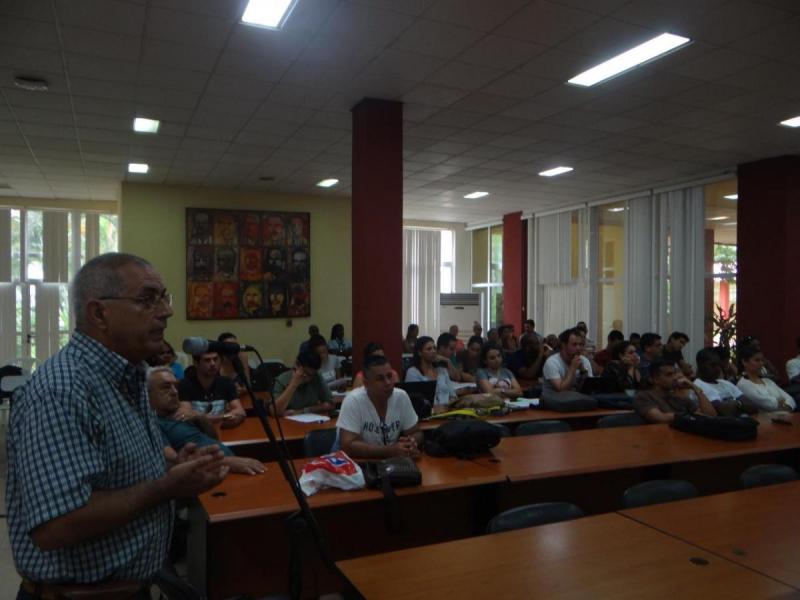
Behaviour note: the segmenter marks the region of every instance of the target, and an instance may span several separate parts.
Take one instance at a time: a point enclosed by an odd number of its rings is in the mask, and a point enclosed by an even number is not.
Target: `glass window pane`
[[[18,284],[15,289],[16,297],[16,332],[23,332],[24,327],[23,312],[23,306],[22,299],[23,287],[28,288],[23,284]]]
[[[21,280],[21,211],[11,209],[11,251],[12,255],[11,260],[11,281]]]
[[[118,249],[117,215],[105,214],[99,215],[99,251],[101,254],[109,252],[116,252]]]
[[[69,332],[70,328],[69,290],[68,285],[59,285],[59,331],[64,331]]]
[[[491,259],[490,272],[491,276],[490,283],[502,283],[503,255],[503,227],[499,225],[491,227]]]
[[[488,266],[489,262],[488,249],[488,240],[489,229],[480,229],[472,231],[472,284],[484,284],[488,283]]]
[[[27,211],[26,218],[26,279],[30,281],[41,281],[43,278],[43,244],[42,240],[43,232],[43,218],[42,211]]]
[[[493,329],[503,324],[503,290],[502,286],[493,286],[489,288],[490,304],[490,325]]]

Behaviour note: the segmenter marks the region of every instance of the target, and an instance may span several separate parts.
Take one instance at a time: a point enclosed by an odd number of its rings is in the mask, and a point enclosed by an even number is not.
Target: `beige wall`
[[[333,323],[340,322],[344,324],[348,337],[351,331],[351,266],[351,206],[349,198],[298,196],[174,186],[123,184],[120,205],[120,250],[142,256],[153,263],[174,295],[174,315],[170,320],[166,337],[178,349],[186,336],[214,338],[223,331],[229,330],[237,334],[242,342],[256,346],[264,358],[275,357],[290,363],[296,355],[298,346],[307,336],[308,324],[315,323],[327,338]],[[186,207],[297,211],[311,213],[311,318],[301,318],[281,319],[186,321],[185,211]]]

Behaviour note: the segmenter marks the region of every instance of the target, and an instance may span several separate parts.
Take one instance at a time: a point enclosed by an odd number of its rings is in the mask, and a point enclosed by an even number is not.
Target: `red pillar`
[[[400,348],[403,331],[402,316],[402,221],[403,215],[402,180],[403,170],[402,147],[402,103],[373,99],[364,99],[353,108],[352,179],[352,283],[354,363],[356,369],[360,368],[363,348],[367,342],[381,342],[384,346],[387,357],[394,368],[399,371],[401,366]]]
[[[800,278],[797,273],[800,262],[800,245],[797,240],[800,230],[800,156],[784,156],[740,165],[738,171],[738,227],[737,336],[752,335],[758,337],[765,353],[782,372],[787,359],[796,355],[795,339],[800,335]]]
[[[525,241],[526,233],[521,211],[504,215],[503,220],[503,323],[514,325],[517,336],[521,332],[524,313],[524,293],[526,276],[525,269],[526,262],[525,257]]]

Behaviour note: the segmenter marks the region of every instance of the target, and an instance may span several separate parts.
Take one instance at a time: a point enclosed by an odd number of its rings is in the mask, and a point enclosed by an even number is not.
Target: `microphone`
[[[228,342],[221,342],[214,340],[209,340],[199,337],[190,337],[184,339],[182,346],[183,351],[192,356],[212,352],[225,355],[236,354],[240,352],[252,351],[256,350],[251,346]]]

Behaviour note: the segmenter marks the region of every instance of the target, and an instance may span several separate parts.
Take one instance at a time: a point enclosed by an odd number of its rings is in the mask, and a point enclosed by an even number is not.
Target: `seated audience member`
[[[380,343],[374,342],[369,342],[364,349],[364,364],[366,364],[369,359],[376,356],[381,356],[385,357],[384,347]],[[357,373],[353,381],[353,388],[363,387],[364,383],[364,373],[363,370]],[[400,381],[398,374],[395,370],[392,370],[393,382],[395,384]]]
[[[794,411],[796,407],[795,400],[772,380],[766,377],[763,372],[764,368],[764,358],[763,354],[757,345],[751,344],[738,350],[738,355],[743,371],[743,375],[736,385],[743,393],[745,397],[761,411],[767,412],[782,411]]]
[[[624,340],[624,336],[620,330],[611,330],[607,337],[607,344],[605,348],[597,352],[594,357],[594,362],[600,367],[604,369],[609,362],[613,359],[612,354],[615,346],[621,344]]]
[[[208,352],[201,355],[193,355],[193,366],[186,370],[184,379],[179,382],[178,391],[182,409],[186,411],[206,415],[212,423],[217,424],[224,428],[232,428],[242,423],[246,416],[244,408],[239,400],[234,382],[230,379],[220,375],[220,356],[215,352]]]
[[[660,357],[662,348],[661,336],[655,333],[649,332],[641,336],[639,355],[640,356],[639,369],[642,377],[645,381],[649,380],[649,371],[651,363]]]
[[[531,334],[524,337],[520,343],[520,349],[509,356],[506,362],[506,366],[517,378],[532,381],[537,381],[542,374],[542,369],[545,361],[551,353],[550,349],[540,343],[539,338],[535,335]]]
[[[340,364],[341,357],[332,354],[329,350],[329,345],[326,341],[323,336],[319,335],[312,338],[309,342],[309,351],[319,356],[320,360],[319,374],[326,385],[329,385],[341,376]]]
[[[584,379],[592,376],[592,369],[589,359],[580,354],[583,337],[580,330],[572,328],[561,333],[559,337],[560,350],[549,357],[546,361],[543,368],[543,399],[558,399],[583,398],[587,396],[578,392]]]
[[[797,356],[787,361],[786,366],[787,377],[790,384],[800,384],[800,338],[797,338],[796,343],[799,352]]]
[[[449,359],[438,355],[435,344],[433,339],[427,336],[417,338],[413,360],[413,366],[408,369],[405,374],[405,382],[437,381],[437,397],[444,394],[444,390],[439,386],[445,386],[448,397],[452,400],[458,395],[449,374]],[[439,369],[443,371],[441,379]]]
[[[509,353],[516,352],[519,347],[517,338],[514,335],[514,326],[509,324],[500,326],[499,331],[501,346],[504,353]]]
[[[693,371],[692,367],[684,358],[682,351],[686,344],[690,341],[688,335],[684,333],[676,331],[671,333],[667,341],[662,350],[661,357],[662,359],[675,365],[687,378],[693,378]]]
[[[340,356],[350,356],[352,353],[352,341],[345,339],[345,330],[343,324],[338,323],[332,326],[330,341],[328,343],[328,348],[332,354]]]
[[[503,354],[501,349],[496,346],[487,345],[481,350],[481,358],[482,368],[477,371],[477,379],[479,390],[485,393],[498,392],[510,397],[518,397],[523,393],[519,384],[511,371],[503,367]]]
[[[483,337],[483,329],[481,325],[478,321],[474,321],[473,324],[473,337],[479,337],[481,338],[481,342],[482,344],[485,340]]]
[[[419,457],[422,435],[418,430],[418,417],[406,392],[394,386],[393,370],[384,356],[372,356],[364,364],[364,386],[353,390],[345,397],[337,423],[337,440],[333,450],[341,449],[351,457],[360,458]]]
[[[716,411],[701,388],[689,381],[673,364],[657,359],[650,363],[650,374],[651,388],[647,390],[640,390],[634,398],[633,405],[634,411],[647,421],[651,423],[668,423],[673,421],[676,414],[695,412],[708,416],[716,416]]]
[[[641,342],[641,337],[637,332],[636,334],[635,332],[630,335],[629,339],[630,343],[636,347],[638,353],[641,349],[640,340]]]
[[[543,343],[544,339],[542,335],[535,331],[535,321],[532,319],[528,319],[523,322],[523,331],[519,338],[519,344],[521,348],[524,339],[530,335],[534,335],[539,340],[540,344]]]
[[[177,356],[172,346],[164,339],[162,352],[150,358],[147,362],[150,367],[165,366],[170,368],[177,379],[180,380],[184,377],[184,368],[177,360]]]
[[[737,355],[739,355],[739,372],[742,373],[744,372],[741,362],[740,354],[738,350],[751,346],[763,353],[762,354],[762,360],[763,364],[761,372],[761,378],[768,378],[777,381],[778,379],[778,374],[777,370],[771,361],[764,355],[760,345],[760,341],[755,336],[745,336],[737,348]]]
[[[496,328],[491,328],[488,332],[486,342],[494,344],[501,344],[501,340],[500,331]]]
[[[731,353],[729,348],[722,346],[718,346],[713,348],[719,357],[721,362],[723,378],[735,385],[738,381],[739,377],[739,372],[735,363],[731,359]]]
[[[464,341],[458,338],[459,333],[459,329],[457,325],[450,325],[448,332],[454,337],[455,341],[455,352],[456,354],[464,350],[465,346]]]
[[[419,329],[418,325],[414,324],[408,325],[406,336],[403,341],[403,353],[408,354],[412,354],[414,350],[417,339],[419,335]]]
[[[544,344],[543,348],[551,353],[560,351],[560,344],[559,337],[554,334],[550,334],[545,337]]]
[[[309,338],[300,344],[298,352],[300,353],[308,351],[309,347],[310,340],[314,337],[320,335],[319,328],[317,325],[309,325],[308,332]]]
[[[237,375],[234,367],[229,357],[221,355],[220,370],[221,375],[229,378],[235,382],[238,395],[246,392],[245,382]],[[244,373],[245,377],[249,383],[251,376],[247,352],[240,352],[239,357]],[[218,335],[218,341],[238,344],[238,338],[232,333],[226,332]]]
[[[606,365],[603,371],[602,376],[615,382],[619,392],[638,389],[641,385],[641,374],[638,368],[640,359],[635,347],[628,341],[624,341],[614,343],[611,353],[611,359]]]
[[[595,341],[588,336],[588,327],[586,323],[582,321],[580,321],[576,324],[575,328],[581,332],[584,338],[585,342],[585,355],[592,361],[596,350],[597,346]]]
[[[483,344],[483,339],[479,336],[473,336],[469,339],[465,348],[457,356],[458,365],[461,375],[462,382],[475,382],[478,369],[480,368],[480,357]]]
[[[696,354],[697,376],[694,382],[703,391],[716,410],[719,415],[736,415],[745,412],[758,412],[749,402],[745,405],[742,391],[734,384],[722,377],[723,373],[722,362],[718,353],[714,348],[703,348]]]
[[[160,429],[170,446],[179,453],[186,444],[193,444],[198,447],[217,445],[225,455],[223,463],[230,467],[231,472],[253,475],[263,473],[265,469],[259,461],[250,458],[238,457],[225,445],[218,441],[215,429],[205,415],[182,411],[177,389],[178,381],[170,369],[164,365],[148,369],[147,376],[148,397],[151,406],[156,413]]]
[[[331,392],[329,388],[324,382],[319,372],[321,364],[319,355],[309,351],[298,355],[294,368],[279,375],[275,380],[273,391],[275,399],[275,408],[278,416],[288,416],[300,413],[313,413],[332,410],[334,406]]]
[[[456,340],[452,334],[445,332],[438,337],[436,343],[436,349],[438,356],[448,360],[448,373],[452,381],[457,382],[461,382],[462,378],[460,370],[458,366],[456,354]]]

